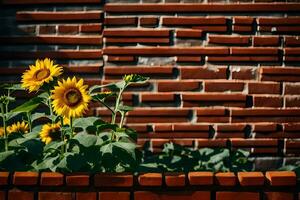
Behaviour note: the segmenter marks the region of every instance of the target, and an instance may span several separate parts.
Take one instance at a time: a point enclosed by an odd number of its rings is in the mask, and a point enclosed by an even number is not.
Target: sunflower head
[[[7,127],[7,130],[8,134],[15,133],[28,133],[29,131],[29,125],[23,121],[24,122],[18,122],[11,125]]]
[[[67,80],[63,80],[58,82],[58,86],[56,86],[52,92],[52,94],[51,98],[53,99],[52,103],[54,111],[59,115],[65,118],[69,118],[80,117],[88,110],[88,105],[91,99],[90,95],[88,94],[87,89],[88,86],[83,84],[83,79],[80,79],[78,82],[74,76],[72,79],[68,78]]]
[[[4,128],[2,127],[0,127],[0,137],[3,137],[4,135]]]
[[[44,125],[43,126],[39,135],[40,135],[41,140],[46,144],[48,144],[53,141],[57,141],[61,139],[61,127],[60,123],[52,124],[49,123]]]
[[[47,58],[43,60],[36,60],[36,61],[35,65],[30,65],[28,70],[25,71],[22,76],[22,87],[29,90],[30,92],[37,91],[38,91],[40,87],[41,87],[46,83],[50,83],[48,82],[53,81],[54,77],[57,77],[62,74],[62,67],[57,66],[59,65],[54,65],[53,61]]]

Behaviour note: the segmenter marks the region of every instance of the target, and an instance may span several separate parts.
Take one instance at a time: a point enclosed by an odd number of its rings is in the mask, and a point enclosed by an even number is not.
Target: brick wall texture
[[[15,172],[13,175],[6,172],[0,172],[0,199],[3,200],[171,200],[242,200],[298,200],[300,189],[299,184],[296,180],[296,173],[284,171],[279,172],[273,171],[264,173],[260,172],[240,172],[236,175],[230,172],[226,173],[198,172],[189,172],[188,174],[178,173],[170,173],[166,174],[154,173],[149,173],[137,175],[127,174],[97,174],[93,175],[83,174],[72,174],[64,175],[59,173],[47,172],[38,173],[32,172]]]
[[[65,70],[68,74],[83,77],[90,85],[118,80],[125,74],[137,73],[151,77],[150,82],[138,87],[134,86],[122,96],[127,104],[133,105],[137,108],[128,114],[127,124],[139,131],[139,144],[148,143],[154,151],[159,151],[164,142],[171,141],[190,147],[214,147],[245,148],[258,157],[256,163],[270,159],[274,161],[271,167],[279,163],[288,163],[294,161],[300,153],[300,70],[299,66],[300,56],[300,3],[295,0],[244,0],[240,2],[233,0],[110,0],[105,2],[100,0],[2,0],[1,8],[0,55],[0,82],[16,81],[27,66],[37,58],[49,57],[66,66]],[[91,115],[98,115],[108,120],[108,112],[98,105],[92,105]]]

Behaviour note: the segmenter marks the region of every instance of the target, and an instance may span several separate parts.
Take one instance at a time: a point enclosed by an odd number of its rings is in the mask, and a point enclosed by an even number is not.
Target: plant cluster
[[[161,154],[152,154],[151,152],[147,152],[143,159],[142,163],[139,167],[139,172],[179,172],[202,171],[222,172],[226,172],[253,171],[253,158],[250,158],[250,153],[246,151],[239,149],[234,151],[224,148],[219,148],[213,149],[209,148],[205,148],[193,150],[173,143],[165,143]]]
[[[104,85],[96,85],[89,88],[85,85],[83,80],[75,77],[62,78],[63,68],[47,58],[43,60],[38,60],[23,73],[21,84],[2,86],[3,94],[0,98],[0,102],[2,125],[0,129],[0,170],[15,171],[51,171],[72,172],[77,171],[100,172],[114,172],[131,171],[136,168],[140,154],[136,147],[137,133],[132,129],[124,127],[126,113],[134,108],[124,105],[122,101],[122,95],[126,88],[133,84],[143,84],[149,79],[139,75],[125,75],[121,81]],[[111,121],[107,122],[98,117],[83,117],[89,108],[91,101],[100,103],[111,112]],[[28,90],[34,97],[13,109],[11,103],[18,100],[13,95],[20,90]],[[113,104],[108,103],[108,100],[114,100]],[[116,118],[120,118],[119,123]]]

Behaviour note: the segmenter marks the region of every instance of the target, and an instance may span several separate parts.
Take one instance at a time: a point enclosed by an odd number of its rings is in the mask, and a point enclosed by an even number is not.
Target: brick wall
[[[133,87],[123,96],[126,102],[137,107],[135,111],[129,113],[127,123],[139,131],[139,144],[150,143],[152,150],[159,151],[163,143],[171,140],[190,147],[216,147],[245,148],[257,156],[256,163],[269,162],[260,166],[267,168],[273,168],[299,160],[300,148],[300,70],[299,66],[300,56],[300,4],[296,1],[243,0],[243,2],[219,0],[200,1],[196,0],[110,0],[106,2],[99,0],[3,0],[1,11],[1,35],[0,40],[3,45],[0,48],[1,81],[15,81],[27,65],[37,58],[50,57],[65,65],[68,73],[84,77],[89,84],[104,83],[119,79],[125,74],[138,73],[151,77],[150,82],[140,87]],[[90,114],[97,114],[108,120],[108,112],[98,106]]]
[[[178,200],[239,200],[297,200],[300,196],[299,185],[296,181],[296,176],[294,172],[266,172],[266,174],[259,172],[241,172],[236,175],[232,173],[220,173],[214,174],[210,172],[189,172],[188,174],[176,173],[161,174],[155,173],[140,174],[138,177],[131,174],[97,174],[93,175],[81,174],[72,174],[64,175],[59,173],[45,172],[40,174],[33,172],[18,172],[11,174],[4,172],[0,172],[0,199],[3,200],[101,200],[167,200],[171,199]]]

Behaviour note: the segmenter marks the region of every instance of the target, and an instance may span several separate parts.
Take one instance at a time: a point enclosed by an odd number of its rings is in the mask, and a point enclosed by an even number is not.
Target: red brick
[[[43,25],[39,26],[39,34],[55,34],[56,32],[56,26],[50,25],[41,26]]]
[[[248,36],[223,36],[213,35],[209,35],[208,38],[208,43],[214,44],[227,45],[248,45],[250,42],[250,37]]]
[[[232,29],[234,33],[235,32],[242,33],[252,32],[253,28],[252,30],[252,26],[238,25],[233,25]]]
[[[66,178],[66,185],[69,186],[89,186],[89,180],[90,176],[87,174],[70,174],[72,175],[67,175]]]
[[[279,38],[280,37],[274,36],[276,37],[271,36],[273,37],[267,36],[257,36],[253,37],[253,45],[257,47],[258,46],[278,46],[280,41]]]
[[[213,183],[213,173],[211,172],[189,172],[188,175],[188,177],[190,185],[212,185]]]
[[[150,4],[118,4],[108,3],[105,7],[105,11],[109,13],[124,13],[125,11],[128,13],[142,13],[147,12],[154,13],[152,12],[161,13],[168,12],[166,13],[183,12],[241,12],[250,12],[254,13],[261,12],[266,12],[270,11],[275,12],[282,12],[286,11],[289,12],[296,11],[300,11],[300,5],[296,3],[292,3],[288,4],[284,3],[278,3],[274,4],[266,3],[255,4],[251,3],[235,4],[237,3],[227,4],[214,4],[206,3],[208,4],[203,3],[199,4],[191,3],[181,4],[183,3],[161,4],[154,3]]]
[[[102,29],[102,24],[98,24],[99,23],[95,24],[82,24],[80,27],[80,32],[86,33],[95,32],[99,33]]]
[[[179,16],[181,17],[164,17],[162,21],[162,24],[166,26],[183,25],[219,25],[226,24],[226,18],[224,17],[187,17],[183,17]]]
[[[60,173],[52,172],[42,172],[41,175],[40,181],[40,185],[45,186],[59,186],[63,185],[64,179],[64,175]]]
[[[198,147],[226,147],[227,139],[197,139]]]
[[[190,29],[177,29],[176,32],[176,37],[179,38],[198,38],[202,37],[202,30]]]
[[[262,17],[257,19],[257,23],[260,25],[296,25],[300,24],[300,18],[298,17],[285,17],[287,18],[281,17],[272,17],[264,18]]]
[[[138,180],[140,185],[143,186],[161,186],[162,184],[162,174],[160,173],[144,173],[146,174],[139,175]]]
[[[232,79],[247,80],[251,80],[252,78],[252,80],[256,78],[256,69],[252,68],[249,68],[242,67],[238,68],[231,68],[231,73]]]
[[[234,17],[233,20],[233,24],[246,25],[252,25],[254,21],[254,18],[252,17]]]
[[[149,93],[147,94],[141,94],[141,98],[140,101],[143,102],[171,102],[175,100],[175,95],[172,93]]]
[[[8,185],[9,184],[8,180],[9,182],[9,172],[0,172],[0,186],[3,185]]]
[[[260,172],[238,172],[238,177],[240,184],[240,185],[245,186],[260,186],[264,184],[264,175]]]
[[[76,195],[76,200],[97,200],[97,193],[95,192],[77,192]]]
[[[142,66],[138,67],[129,67],[125,66],[116,68],[118,69],[117,71],[115,67],[111,67],[107,66],[104,69],[104,74],[106,75],[106,79],[110,79],[114,77],[112,76],[118,76],[122,77],[125,74],[133,74],[148,75],[155,76],[153,75],[168,76],[172,76],[173,72],[174,69],[170,66],[162,67],[156,66],[146,67]]]
[[[82,44],[101,45],[102,43],[102,37],[100,36],[69,36],[71,35],[65,36],[54,36],[50,35],[52,36],[37,36],[39,37],[31,36],[26,36],[6,37],[0,37],[0,42],[4,44],[75,44]]]
[[[289,47],[296,46],[300,46],[300,38],[297,36],[292,37],[294,36],[286,36],[285,39],[285,46]]]
[[[132,25],[136,25],[137,23],[137,17],[106,17],[104,21],[104,24],[109,25],[116,25],[121,26]]]
[[[182,96],[183,101],[214,101],[218,102],[235,101],[244,101],[246,100],[246,96],[242,94],[225,94],[227,93],[212,94],[204,93],[206,94],[192,93],[184,93]]]
[[[108,56],[107,59],[108,62],[132,62],[136,60],[134,56]]]
[[[171,30],[164,29],[160,30],[154,29],[156,30],[150,29],[118,29],[114,28],[112,29],[105,29],[103,32],[103,36],[106,37],[139,37],[143,36],[158,37],[169,37],[170,31]]]
[[[255,95],[254,97],[253,95],[253,101],[254,107],[282,107],[283,105],[283,101],[282,97],[276,96],[259,96]]]
[[[45,57],[50,57],[53,59],[97,59],[101,58],[102,54],[102,52],[99,48],[98,50],[93,49],[91,50],[79,50],[81,51],[75,50],[65,50],[53,51],[49,51],[25,52],[12,52],[1,52],[0,54],[0,58],[5,59],[34,59],[38,57],[42,58]]]
[[[221,56],[216,57],[214,56],[208,56],[207,61],[210,62],[222,62],[220,63],[227,62],[275,62],[279,61],[279,57],[275,56],[256,56],[252,55],[254,56],[225,56],[227,57]]]
[[[28,4],[67,4],[74,4],[83,3],[83,1],[81,0],[53,0],[49,1],[41,0],[3,0],[2,3],[5,4],[11,5]],[[97,3],[97,4],[101,2],[101,0],[84,0],[84,3]]]
[[[237,179],[234,173],[230,172],[224,172],[226,173],[218,172],[220,173],[216,173],[215,176],[216,179],[218,184],[222,186],[235,186],[237,181]]]
[[[75,20],[100,20],[102,17],[102,12],[100,11],[58,11],[54,12],[42,11],[35,12],[29,11],[18,11],[16,14],[16,20],[19,21],[56,21]]]
[[[260,196],[258,192],[216,192],[216,200],[239,200],[243,199],[244,200],[259,200],[260,198]]]
[[[181,77],[183,79],[226,79],[227,74],[226,76],[227,67],[210,68],[206,67],[202,68],[194,67],[182,67],[181,69],[180,67]]]
[[[271,186],[292,186],[296,185],[296,176],[295,172],[291,171],[269,171],[267,172],[266,173],[266,177],[268,181],[269,181]]]
[[[167,44],[171,41],[170,40],[169,38],[140,38],[134,37],[136,38],[106,38],[106,44],[113,44],[117,43],[118,44],[135,43],[141,43],[145,44],[149,43],[158,44]]]
[[[210,32],[219,33],[223,33],[227,32],[228,28],[227,26],[222,26],[218,25],[220,26],[195,26],[191,27],[194,29],[198,29],[203,31],[204,32]]]
[[[77,25],[59,25],[58,27],[58,31],[59,33],[70,34],[75,34],[79,32],[79,26]]]
[[[281,33],[298,33],[300,31],[300,27],[298,26],[279,26],[273,25],[271,26],[260,26],[258,27],[260,32],[265,32],[278,33],[276,34]]]
[[[68,192],[39,192],[38,197],[39,200],[72,200],[72,194]]]
[[[39,182],[38,181],[39,174],[35,172],[15,172],[13,178],[13,184],[16,185],[35,185]]]
[[[130,200],[130,193],[128,192],[99,192],[99,199],[102,200]]]
[[[256,47],[250,48],[236,47],[232,47],[231,50],[231,54],[234,55],[277,55],[279,51],[279,49],[278,48],[274,48]]]
[[[265,192],[265,198],[268,200],[294,200],[294,195],[293,193],[283,192]]]
[[[96,174],[94,177],[94,183],[96,187],[129,187],[133,186],[133,176],[132,174],[128,174],[108,173],[102,173],[100,174]]]
[[[186,182],[185,184],[185,174],[183,173],[166,173],[165,176],[165,182],[168,187],[181,187],[185,186]]]
[[[197,56],[177,56],[176,58],[176,62],[201,62],[202,58],[203,57]]]
[[[285,99],[285,106],[288,107],[300,107],[300,98],[299,96],[293,97],[295,96],[287,96]]]
[[[272,132],[276,131],[278,126],[276,125],[278,124],[270,123],[266,123],[264,124],[254,124],[254,126],[253,131],[258,132]]]
[[[300,80],[300,69],[296,67],[262,67],[260,70],[261,76],[261,80],[266,81],[282,81],[295,82],[299,82]]]
[[[210,192],[202,191],[186,191],[182,192],[178,191],[168,192],[159,192],[141,191],[137,191],[135,192],[134,193],[134,199],[137,200],[171,200],[169,199],[176,200],[200,200],[198,199],[205,200],[210,200]]]
[[[230,140],[233,147],[253,147],[270,146],[277,146],[278,144],[278,140],[276,139],[232,139]]]
[[[290,95],[296,94],[300,94],[300,84],[290,84],[286,83],[285,86],[285,88],[284,93],[287,94],[292,94]]]
[[[171,55],[187,55],[185,54],[192,55],[227,55],[229,52],[228,48],[222,47],[169,47],[107,47],[105,48],[104,49],[104,54],[109,55],[158,55],[162,56]]]
[[[281,92],[280,88],[280,84],[278,83],[263,83],[259,82],[255,83],[256,82],[250,82],[248,86],[248,93],[251,94],[280,94]]]
[[[0,191],[0,200],[6,200],[6,192],[4,191]]]
[[[140,20],[140,25],[143,26],[154,26],[158,24],[159,23],[159,19],[156,17],[141,17]]]
[[[243,91],[244,87],[244,83],[243,82],[229,81],[205,81],[204,84],[204,88],[206,92],[217,92],[234,91]]]
[[[294,132],[294,131],[298,132],[300,129],[300,124],[296,123],[297,124],[291,124],[287,123],[289,124],[284,124],[283,129],[285,130],[283,131],[287,131],[290,132],[288,131]]]
[[[13,189],[8,192],[8,200],[34,200],[34,192],[32,192],[22,191],[17,189]],[[49,200],[51,200],[50,198]]]

